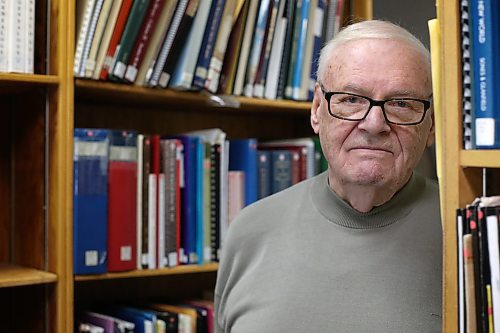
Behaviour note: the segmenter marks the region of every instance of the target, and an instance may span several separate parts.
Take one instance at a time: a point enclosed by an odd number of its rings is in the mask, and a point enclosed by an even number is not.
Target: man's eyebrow
[[[411,97],[412,98],[427,98],[432,94],[423,94],[419,92],[412,90],[404,89],[399,90],[394,90],[387,93],[385,98]],[[370,94],[369,90],[355,84],[347,84],[340,89],[343,91],[361,95],[365,96]]]

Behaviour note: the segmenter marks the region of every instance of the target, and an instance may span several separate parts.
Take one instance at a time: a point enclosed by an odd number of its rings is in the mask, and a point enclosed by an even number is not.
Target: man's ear
[[[433,107],[430,111],[431,115],[431,126],[427,139],[426,146],[429,147],[434,143],[435,139],[435,122],[434,115],[434,111]]]
[[[310,117],[311,125],[313,129],[315,134],[319,134],[320,114],[321,96],[322,98],[320,86],[317,82],[315,85],[315,91],[314,96],[311,107],[311,113]]]

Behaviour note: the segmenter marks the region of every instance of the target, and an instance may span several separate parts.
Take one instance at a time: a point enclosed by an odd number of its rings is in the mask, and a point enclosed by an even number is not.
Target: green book
[[[130,11],[122,36],[120,40],[109,77],[111,80],[118,81],[123,81],[127,66],[134,48],[137,36],[149,6],[150,0],[135,0]]]

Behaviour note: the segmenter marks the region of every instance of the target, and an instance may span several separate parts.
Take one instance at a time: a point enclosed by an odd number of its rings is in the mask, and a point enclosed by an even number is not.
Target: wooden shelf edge
[[[27,267],[20,266],[8,264],[0,264],[0,288],[9,287],[26,286],[31,285],[53,283],[57,282],[57,275],[53,273],[48,272]]]
[[[500,150],[461,150],[460,155],[460,163],[462,167],[473,167],[496,168],[500,168]]]
[[[188,274],[203,273],[216,272],[218,268],[218,263],[209,263],[211,264],[197,265],[183,265],[171,268],[153,269],[136,270],[124,272],[108,273],[96,275],[76,275],[74,279],[76,282],[89,281],[113,279],[130,278],[150,277],[157,276],[177,275]]]
[[[271,112],[284,112],[302,115],[308,114],[312,103],[303,101],[281,100],[273,100],[227,95],[216,95],[203,91],[184,91],[169,89],[161,89],[142,87],[126,84],[96,81],[81,79],[75,79],[75,91],[77,98],[84,100],[94,100],[101,101],[105,99],[113,103],[139,103],[142,105],[171,105],[198,108],[202,107],[232,111],[244,110],[248,111]]]
[[[51,85],[55,85],[59,84],[59,77],[54,75],[29,74],[7,73],[0,73],[0,84],[4,85],[4,84],[8,83],[15,84],[24,84],[28,83],[28,84]]]

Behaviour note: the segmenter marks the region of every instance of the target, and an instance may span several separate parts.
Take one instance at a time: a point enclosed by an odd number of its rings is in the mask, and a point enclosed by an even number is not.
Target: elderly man
[[[311,109],[311,126],[318,135],[329,166],[326,172],[247,207],[232,224],[225,242],[215,291],[216,329],[224,332],[441,332],[441,230],[437,184],[415,173],[414,169],[425,148],[434,142],[434,130],[429,52],[415,37],[401,27],[382,21],[365,21],[348,26],[324,47],[321,53],[315,94]]]

